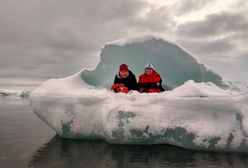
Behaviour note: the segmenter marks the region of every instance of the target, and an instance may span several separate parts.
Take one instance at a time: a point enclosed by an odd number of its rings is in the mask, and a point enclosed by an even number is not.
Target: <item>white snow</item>
[[[173,44],[173,43],[166,40],[160,37],[150,36],[152,35],[148,35],[146,36],[139,36],[130,38],[126,38],[120,39],[107,43],[106,45],[117,45],[121,46],[130,45],[137,43],[141,43],[151,40],[162,40],[167,42]]]
[[[246,144],[248,135],[248,95],[241,92],[236,92],[226,89],[222,83],[222,78],[218,75],[208,71],[204,65],[199,65],[196,60],[187,55],[164,56],[173,63],[177,62],[175,74],[180,78],[175,78],[169,77],[170,84],[179,84],[175,89],[161,93],[143,94],[133,91],[127,94],[121,93],[117,94],[109,90],[110,85],[105,84],[112,83],[119,64],[128,62],[130,57],[122,57],[125,52],[129,55],[130,47],[135,48],[137,43],[142,43],[137,47],[144,52],[144,47],[151,47],[156,48],[158,44],[160,49],[164,44],[171,53],[180,53],[183,51],[174,46],[167,46],[164,42],[148,39],[143,41],[128,42],[129,47],[120,52],[114,52],[123,46],[107,46],[102,50],[101,57],[101,61],[94,71],[87,71],[83,70],[72,76],[59,79],[52,79],[47,81],[31,93],[31,105],[35,114],[45,122],[61,136],[67,138],[96,139],[104,139],[109,143],[130,144],[171,144],[191,149],[212,150],[239,151],[248,151]],[[136,53],[139,57],[130,61],[138,67],[143,67],[137,63],[139,59],[142,63],[147,59]],[[173,75],[173,71],[167,72],[171,69],[165,68],[166,72],[158,68],[160,73]],[[165,63],[163,57],[157,57],[152,60],[159,59],[160,67]],[[188,79],[191,76],[196,79],[203,80],[198,82]],[[137,74],[133,65],[132,67],[133,72]],[[124,47],[128,43],[122,43]],[[204,78],[210,81],[204,82]],[[190,73],[195,75],[186,75]],[[188,76],[185,79],[183,75]],[[134,53],[139,50],[135,49]],[[119,63],[117,59],[121,59]],[[107,80],[103,82],[100,80]]]
[[[203,82],[199,83],[196,83],[192,80],[188,80],[190,81],[187,81],[182,85],[176,88],[172,91],[170,91],[170,95],[174,96],[189,97],[207,97],[226,96],[232,96],[240,94],[239,92],[235,92],[230,90],[226,90],[222,89],[211,82],[206,82],[208,83]]]

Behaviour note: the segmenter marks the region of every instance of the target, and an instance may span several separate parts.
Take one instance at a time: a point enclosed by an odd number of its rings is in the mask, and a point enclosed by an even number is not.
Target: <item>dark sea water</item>
[[[79,167],[86,168],[163,168],[161,167],[170,168],[248,168],[248,154],[236,153],[223,153],[196,151],[188,150],[172,146],[166,145],[138,146],[122,145],[115,145],[106,143],[102,141],[94,141],[74,140],[62,139],[56,136],[55,132],[47,126],[38,118],[34,115],[29,106],[29,100],[15,97],[0,97],[0,168],[20,168],[24,167],[43,168],[75,168]]]

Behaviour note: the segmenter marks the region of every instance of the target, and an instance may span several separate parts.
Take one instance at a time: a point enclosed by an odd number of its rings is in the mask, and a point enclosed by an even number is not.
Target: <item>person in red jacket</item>
[[[153,64],[149,63],[145,66],[145,72],[139,76],[138,86],[139,88],[139,92],[144,93],[156,93],[160,92],[165,91],[163,87],[162,86],[162,80],[160,76],[154,69],[155,69]]]

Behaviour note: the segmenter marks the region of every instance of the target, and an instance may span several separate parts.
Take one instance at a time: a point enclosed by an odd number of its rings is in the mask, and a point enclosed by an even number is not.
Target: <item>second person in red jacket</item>
[[[139,92],[144,93],[156,93],[160,92],[165,91],[163,87],[162,86],[162,79],[158,73],[153,69],[155,69],[153,64],[149,63],[145,66],[145,72],[139,76],[138,86],[139,88]]]

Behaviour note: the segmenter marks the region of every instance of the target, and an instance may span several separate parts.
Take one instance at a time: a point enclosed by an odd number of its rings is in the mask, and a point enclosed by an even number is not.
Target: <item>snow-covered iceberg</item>
[[[34,113],[56,131],[59,136],[66,138],[89,139],[103,139],[110,143],[127,144],[170,144],[190,149],[234,151],[243,151],[248,152],[248,147],[247,143],[248,137],[248,95],[242,92],[234,92],[228,89],[228,85],[224,83],[220,75],[201,64],[187,52],[176,45],[163,40],[152,37],[131,40],[114,42],[108,44],[101,50],[100,61],[95,70],[83,70],[74,75],[65,78],[57,79],[50,79],[31,93],[30,97],[32,106]],[[147,61],[153,62],[163,78],[166,85],[177,87],[172,90],[161,93],[143,94],[134,91],[128,94],[115,94],[108,89],[112,83],[115,75],[118,69],[119,64],[126,63],[135,74],[141,73],[144,69],[144,66]]]

